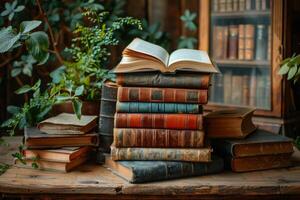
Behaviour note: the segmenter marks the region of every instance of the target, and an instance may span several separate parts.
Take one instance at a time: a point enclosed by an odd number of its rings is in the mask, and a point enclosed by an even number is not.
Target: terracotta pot
[[[82,115],[94,115],[99,116],[100,108],[100,101],[82,101]],[[54,115],[56,115],[63,112],[68,113],[74,113],[73,109],[72,104],[71,102],[64,102],[66,103],[57,104],[53,106],[51,114]]]

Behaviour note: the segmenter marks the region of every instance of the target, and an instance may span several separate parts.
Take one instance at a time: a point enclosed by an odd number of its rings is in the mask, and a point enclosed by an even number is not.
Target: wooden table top
[[[31,169],[18,168],[13,166],[0,176],[0,193],[5,196],[20,194],[21,195],[47,195],[54,194],[60,196],[72,195],[78,198],[88,195],[95,197],[103,197],[103,199],[130,199],[130,197],[144,197],[147,199],[155,199],[158,197],[163,197],[174,199],[185,197],[192,199],[202,196],[208,199],[211,196],[216,196],[231,197],[239,195],[254,197],[264,195],[264,197],[275,197],[283,195],[287,195],[295,199],[300,196],[300,154],[298,150],[293,156],[293,165],[291,168],[244,173],[234,173],[227,171],[220,174],[201,176],[197,177],[141,184],[131,184],[119,177],[100,165],[92,164],[86,164],[69,173],[63,173],[42,171]],[[8,138],[10,145],[9,147],[0,147],[0,162],[12,163],[11,153],[16,151],[16,146],[20,141],[20,137]]]

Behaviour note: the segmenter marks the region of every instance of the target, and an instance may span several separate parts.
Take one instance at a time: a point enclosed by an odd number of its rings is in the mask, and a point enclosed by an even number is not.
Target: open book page
[[[175,50],[170,56],[169,59],[168,66],[170,66],[176,62],[185,61],[190,61],[200,63],[208,64],[212,64],[212,63],[209,57],[205,51],[196,50],[190,49],[177,49],[179,50]]]
[[[163,48],[159,46],[143,40],[138,38],[135,38],[126,48],[126,49],[148,55],[152,57],[154,57],[161,61],[166,67],[169,59],[169,55],[167,51]]]

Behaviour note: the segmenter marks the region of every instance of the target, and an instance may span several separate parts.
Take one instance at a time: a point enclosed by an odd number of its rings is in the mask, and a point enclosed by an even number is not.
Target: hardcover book
[[[150,102],[173,103],[189,103],[202,104],[206,104],[208,100],[208,90],[204,89],[203,90],[189,89],[166,88],[157,88],[137,87],[119,87],[118,90],[118,101],[123,102]]]
[[[105,167],[108,168],[118,175],[131,183],[142,183],[154,181],[165,180],[194,176],[199,176],[209,174],[219,173],[223,171],[224,165],[223,159],[219,157],[215,156],[212,158],[212,162],[204,163],[196,162],[198,163],[192,162],[166,161],[113,161],[110,156],[106,156],[105,161]]]
[[[114,73],[128,73],[133,72],[156,71],[165,72],[186,71],[200,72],[213,73],[217,73],[219,72],[218,68],[214,65],[208,55],[205,51],[189,49],[179,49],[170,54],[166,50],[159,46],[143,40],[136,37],[123,51],[123,55],[121,61],[113,70]]]
[[[24,142],[25,146],[29,149],[46,148],[52,148],[50,149],[65,147],[70,147],[91,146],[98,146],[99,141],[98,136],[98,134],[94,133],[90,133],[79,135],[60,135],[54,134],[56,135],[47,134],[43,132],[36,128],[25,128],[24,131]]]
[[[143,128],[166,129],[170,129],[191,130],[202,130],[202,115],[200,114],[154,114],[132,113],[116,113],[115,116],[115,128]]]
[[[176,88],[181,88],[208,89],[210,80],[210,74],[206,73],[187,73],[183,72],[174,74],[166,74],[154,72],[149,72],[145,73],[128,73],[118,74],[116,80],[117,84],[122,86],[145,87],[145,86],[150,87]]]
[[[211,155],[212,149],[210,148],[136,148],[132,147],[126,148],[117,148],[113,146],[111,148],[111,156],[112,160],[130,160],[134,161],[141,160],[159,160],[178,161],[201,162],[210,162],[211,160]]]
[[[256,30],[256,42],[255,59],[258,60],[266,60],[267,58],[268,49],[267,48],[268,43],[267,36],[267,29],[265,25],[261,24],[258,24]]]
[[[229,156],[237,158],[244,157],[265,155],[288,154],[294,152],[293,147],[292,140],[289,138],[284,136],[271,133],[267,131],[257,129],[256,131],[245,138],[241,139],[218,139],[212,140],[212,145],[215,150],[220,153],[224,156]]]
[[[244,40],[245,46],[244,45],[245,51],[245,60],[253,60],[254,58],[254,46],[255,30],[255,26],[252,24],[245,24],[244,29],[245,27],[245,36]]]
[[[228,58],[231,59],[237,59],[238,53],[238,26],[236,25],[230,25],[229,28],[229,39],[228,54]]]
[[[136,102],[120,102],[118,101],[116,105],[116,111],[120,113],[185,113],[198,114],[202,113],[202,105],[194,104],[173,103],[166,103]]]
[[[38,128],[43,132],[45,132],[48,134],[61,134],[59,135],[66,134],[66,135],[73,134],[84,134],[91,131],[93,129],[97,126],[97,116],[94,116],[82,115],[80,119],[79,120],[75,114],[63,113],[62,113],[56,116],[52,117],[51,117],[43,121],[38,124]]]
[[[213,28],[213,39],[212,44],[213,58],[216,59],[222,59],[224,58],[223,47],[225,44],[223,43],[224,37],[223,30],[223,26],[214,25]]]
[[[204,117],[204,123],[205,131],[208,137],[213,138],[243,138],[253,132],[256,128],[252,121],[253,112],[256,110],[252,108],[235,108],[233,109],[220,110],[209,113]]]
[[[162,148],[198,148],[204,146],[204,131],[200,130],[183,130],[161,129],[144,129],[122,128],[114,128],[114,145],[117,147],[143,147],[147,148],[151,147]]]

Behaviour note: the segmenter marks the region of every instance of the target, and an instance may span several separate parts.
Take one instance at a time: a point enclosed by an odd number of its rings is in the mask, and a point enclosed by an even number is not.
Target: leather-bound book
[[[233,10],[233,0],[226,0],[226,12],[232,12]]]
[[[213,43],[212,49],[213,53],[213,58],[216,59],[222,59],[224,58],[223,54],[224,44],[223,42],[224,38],[223,30],[223,26],[214,25],[213,28],[213,39],[212,43]]]
[[[231,103],[237,105],[241,105],[242,103],[242,84],[243,80],[242,79],[243,77],[239,74],[235,74],[233,75],[232,76],[232,88],[231,99]]]
[[[133,102],[120,102],[118,101],[116,105],[116,111],[120,113],[189,113],[193,114],[202,113],[202,105],[194,104],[174,103],[163,103]]]
[[[223,73],[224,79],[223,77],[224,81],[224,103],[227,104],[231,104],[232,88],[232,70],[227,70]]]
[[[206,104],[208,99],[208,90],[206,89],[199,90],[193,89],[188,89],[166,88],[156,88],[136,87],[119,87],[118,90],[118,100],[121,102],[152,102],[175,103],[187,103]]]
[[[114,115],[116,111],[117,91],[118,89],[116,84],[112,82],[108,81],[110,82],[105,82],[102,87],[101,102],[100,109],[99,126],[99,130],[100,144],[99,146],[101,151],[106,152],[110,152],[110,145],[112,144],[113,140],[114,117]]]
[[[244,45],[245,51],[244,59],[247,60],[253,60],[254,58],[254,46],[255,30],[255,26],[252,24],[245,24],[245,36],[244,40],[245,47]]]
[[[119,128],[114,128],[114,145],[117,147],[141,147],[148,148],[152,147],[157,148],[198,148],[204,146],[204,135],[205,135],[203,130],[183,130],[161,129],[149,129]]]
[[[174,88],[181,88],[208,89],[210,80],[210,74],[206,73],[194,73],[178,72],[175,74],[166,74],[154,72],[140,73],[131,73],[117,74],[116,83],[121,86],[138,87],[151,87]]]
[[[250,79],[250,94],[249,105],[252,106],[256,106],[256,80],[257,77],[255,76],[257,75],[256,72],[256,68],[252,68],[251,70]]]
[[[241,139],[214,139],[211,143],[214,150],[223,156],[230,156],[236,158],[249,157],[265,155],[289,154],[294,152],[293,147],[292,139],[288,138],[288,137],[276,134],[263,130],[257,129],[257,130],[245,138]]]
[[[226,0],[219,0],[219,11],[221,12],[225,12],[226,10]]]
[[[205,115],[204,120],[205,134],[206,132],[207,137],[212,138],[243,138],[253,132],[256,128],[252,121],[253,112],[256,110],[252,108],[235,108],[233,109],[228,109],[215,111]]]
[[[223,34],[222,39],[222,43],[223,43],[221,47],[222,47],[222,59],[227,59],[228,57],[228,51],[229,47],[228,49],[229,43],[228,45],[229,41],[228,43],[229,37],[229,26],[222,26],[222,30]]]
[[[239,0],[239,11],[244,11],[245,9],[245,1],[247,0]]]
[[[258,24],[256,30],[256,42],[255,59],[258,60],[266,60],[267,58],[268,49],[267,48],[268,42],[267,37],[267,33],[266,26],[261,24]]]
[[[239,0],[233,0],[233,11],[238,11],[239,7]]]
[[[211,155],[212,149],[210,148],[136,148],[132,147],[126,148],[117,148],[113,146],[111,148],[111,154],[112,160],[147,160],[176,161],[199,162],[210,162],[211,160]]]
[[[238,59],[240,60],[244,60],[245,58],[245,33],[246,35],[245,30],[245,25],[243,24],[239,24],[238,27],[239,31],[238,29]]]
[[[115,128],[151,128],[164,129],[197,130],[201,130],[202,128],[202,115],[200,114],[157,114],[129,113],[116,113],[115,116]]]
[[[238,26],[236,25],[230,25],[229,28],[229,36],[228,45],[229,43],[228,48],[228,58],[231,59],[237,59],[238,51]]]
[[[219,10],[219,0],[213,0],[212,5],[212,11],[214,12],[218,12]]]
[[[242,80],[242,105],[249,105],[250,101],[250,79],[249,75],[246,74],[241,77],[243,77]]]
[[[219,173],[224,170],[224,163],[222,158],[215,156],[212,157],[212,162],[207,162],[203,163],[199,162],[191,162],[169,161],[113,161],[110,157],[106,155],[104,168],[105,167],[109,169],[131,183],[142,183],[154,181],[165,180],[187,177],[196,176]]]

